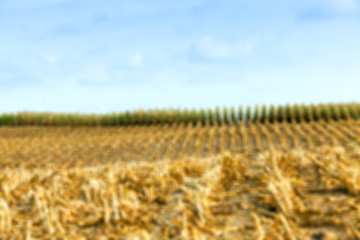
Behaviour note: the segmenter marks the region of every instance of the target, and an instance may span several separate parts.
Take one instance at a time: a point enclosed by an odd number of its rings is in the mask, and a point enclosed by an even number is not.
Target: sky
[[[106,0],[102,1],[88,0],[0,0],[0,112],[41,111],[91,113],[121,112],[127,110],[165,108],[212,108],[216,106],[245,106],[295,103],[302,104],[359,101],[360,79],[360,0],[228,0],[152,0]]]

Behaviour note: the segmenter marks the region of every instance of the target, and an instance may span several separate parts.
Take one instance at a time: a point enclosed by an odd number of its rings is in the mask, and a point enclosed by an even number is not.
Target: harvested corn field
[[[356,104],[339,107],[338,115],[332,113],[331,107],[325,107],[323,113],[308,114],[319,118],[294,117],[289,109],[289,118],[261,118],[256,112],[247,114],[249,118],[233,117],[240,113],[214,111],[215,120],[204,120],[178,121],[149,124],[125,124],[117,126],[108,126],[79,124],[47,125],[43,123],[31,124],[5,124],[0,129],[0,239],[237,239],[360,239],[360,138],[360,122],[357,118]]]
[[[120,162],[143,161],[147,162],[162,159],[177,159],[187,156],[192,156],[198,158],[209,157],[227,152],[233,153],[241,153],[251,157],[272,147],[284,151],[289,151],[293,149],[307,149],[312,150],[321,145],[336,146],[356,146],[360,141],[360,121],[354,120],[340,120],[327,122],[277,123],[267,124],[257,123],[221,125],[216,123],[212,125],[208,124],[204,126],[200,123],[192,124],[172,124],[144,126],[109,127],[73,127],[69,126],[59,127],[30,126],[16,127],[0,127],[0,151],[2,158],[1,164],[12,166],[44,167],[54,164],[58,167],[83,166],[88,166],[100,164],[109,165],[116,164]]]

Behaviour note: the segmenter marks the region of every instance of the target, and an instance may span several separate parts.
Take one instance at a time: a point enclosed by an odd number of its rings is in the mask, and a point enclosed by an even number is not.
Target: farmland
[[[175,110],[126,112],[121,114],[95,115],[36,113],[4,114],[0,119],[0,239],[127,239],[360,239],[360,133],[359,106],[353,103],[324,105],[250,108],[179,111]]]

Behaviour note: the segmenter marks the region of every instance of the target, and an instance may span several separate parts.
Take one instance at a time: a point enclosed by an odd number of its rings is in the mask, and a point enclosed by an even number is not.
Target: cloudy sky
[[[110,112],[131,109],[203,107],[268,104],[338,102],[359,101],[360,91],[360,1],[356,0],[237,0],[231,1],[221,0],[156,0],[152,1],[138,0],[106,0],[102,1],[88,0],[0,0],[0,112],[37,111],[70,112]]]

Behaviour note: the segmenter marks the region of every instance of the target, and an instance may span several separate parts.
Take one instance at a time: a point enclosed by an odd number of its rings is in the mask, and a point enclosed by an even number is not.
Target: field
[[[221,109],[210,110],[133,112],[100,116],[21,113],[0,115],[0,239],[238,239],[360,239],[360,133],[359,108],[357,104],[293,106],[248,109]]]

